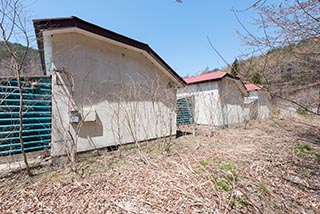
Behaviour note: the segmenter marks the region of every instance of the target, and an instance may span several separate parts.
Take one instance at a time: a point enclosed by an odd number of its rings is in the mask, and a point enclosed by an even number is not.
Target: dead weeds
[[[250,123],[245,130],[243,127],[207,131],[204,127],[198,136],[186,135],[176,139],[170,153],[163,154],[160,141],[142,145],[139,153],[135,147],[124,147],[112,152],[99,151],[93,155],[82,155],[75,171],[70,170],[67,164],[63,167],[46,166],[33,169],[35,177],[29,177],[20,172],[4,176],[0,180],[0,213],[271,213],[303,213],[314,214],[319,213],[320,207],[319,129],[320,125],[319,117],[315,119],[305,118],[292,118],[281,120],[277,119],[266,121]],[[148,164],[142,161],[140,156],[141,151],[148,160]]]

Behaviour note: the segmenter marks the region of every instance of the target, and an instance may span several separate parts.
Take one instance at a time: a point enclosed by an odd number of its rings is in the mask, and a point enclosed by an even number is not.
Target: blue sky
[[[182,4],[177,3],[173,0],[76,0],[26,0],[27,11],[31,18],[43,18],[64,17],[73,15],[90,22],[129,37],[148,44],[181,76],[198,74],[208,66],[210,69],[226,67],[227,66],[211,48],[206,38],[209,37],[212,43],[229,63],[233,62],[234,58],[246,51],[247,47],[243,46],[237,31],[241,31],[241,27],[234,16],[230,8],[241,9],[248,7],[254,0],[243,1],[235,0],[225,0],[221,1],[207,0],[184,0]],[[241,19],[245,24],[253,21],[252,13],[248,12],[239,14]]]

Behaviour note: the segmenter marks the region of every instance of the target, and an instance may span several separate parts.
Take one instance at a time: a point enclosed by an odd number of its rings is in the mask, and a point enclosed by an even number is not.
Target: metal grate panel
[[[47,77],[33,77],[21,79],[23,104],[23,125],[22,138],[24,142],[25,152],[30,152],[50,148],[51,136],[51,77],[45,76]],[[19,111],[20,97],[17,79],[1,80],[0,82],[0,156],[21,153],[19,134]]]
[[[194,98],[192,97],[188,97],[186,98],[181,98],[177,100],[177,125],[182,125],[193,124],[194,122]]]

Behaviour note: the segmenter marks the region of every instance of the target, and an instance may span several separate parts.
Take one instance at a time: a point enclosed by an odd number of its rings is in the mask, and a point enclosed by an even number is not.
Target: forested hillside
[[[24,61],[24,66],[23,70],[22,75],[41,75],[42,73],[39,55],[38,50],[32,49],[34,48],[29,48],[27,54],[26,58]],[[13,69],[12,71],[12,66],[14,66],[13,61],[11,55],[3,41],[1,41],[0,44],[0,76],[13,76],[15,75]],[[9,43],[11,50],[16,54],[19,59],[23,59],[22,58],[25,53],[26,49],[26,47],[20,44],[16,43]]]
[[[241,78],[245,82],[252,82],[264,85],[273,97],[279,97],[292,100],[302,104],[311,109],[315,109],[319,107],[320,93],[320,40],[316,38],[306,41],[302,41],[293,45],[269,50],[265,55],[251,57],[245,60],[239,60],[237,76]],[[231,68],[227,68],[226,71],[231,73]]]

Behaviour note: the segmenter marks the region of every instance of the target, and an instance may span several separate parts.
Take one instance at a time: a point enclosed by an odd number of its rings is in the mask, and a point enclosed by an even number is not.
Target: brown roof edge
[[[83,30],[88,31],[103,37],[108,38],[113,40],[145,51],[176,79],[182,86],[186,85],[185,81],[151,48],[146,44],[130,38],[117,33],[111,31],[96,25],[83,20],[74,16],[70,16],[72,17],[55,18],[37,19],[33,20],[33,23],[37,40],[43,70],[46,70],[45,66],[43,39],[42,31],[52,29],[60,29],[65,28],[76,27]]]

